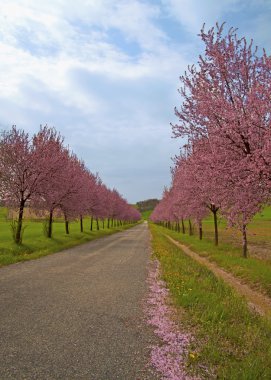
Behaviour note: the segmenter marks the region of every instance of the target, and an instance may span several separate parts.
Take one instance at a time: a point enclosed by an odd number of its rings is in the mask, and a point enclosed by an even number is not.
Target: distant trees
[[[156,207],[155,206],[159,203],[159,200],[157,199],[148,199],[146,200],[137,202],[136,205],[137,209],[141,212],[152,210]]]
[[[182,85],[180,92],[183,104],[175,112],[179,119],[179,123],[173,126],[174,137],[186,138],[185,153],[177,162],[173,175],[171,200],[184,216],[198,219],[197,214],[203,212],[204,206],[210,209],[214,215],[215,229],[215,243],[218,244],[218,237],[216,217],[218,210],[223,214],[230,224],[238,226],[243,233],[243,256],[247,257],[247,246],[246,227],[253,216],[265,204],[270,202],[271,166],[271,59],[264,51],[261,56],[257,56],[257,48],[253,48],[253,42],[248,43],[245,38],[238,39],[235,29],[231,29],[224,34],[224,25],[206,31],[202,28],[200,36],[205,45],[205,55],[199,57],[198,66],[189,66],[187,72],[180,78]],[[153,220],[159,220],[159,206],[152,215]]]
[[[11,130],[3,132],[0,139],[0,195],[5,204],[19,212],[14,229],[14,239],[19,245],[22,241],[22,230],[24,211],[26,205],[35,209],[48,216],[48,223],[46,227],[46,235],[51,239],[54,212],[63,213],[65,220],[66,233],[69,233],[69,221],[77,218],[81,220],[81,231],[83,231],[83,217],[88,215],[92,218],[100,218],[117,219],[127,221],[136,221],[140,219],[140,214],[121,197],[117,191],[108,189],[102,182],[98,176],[91,173],[79,159],[64,146],[63,137],[53,128],[46,126],[42,127],[32,138],[14,125]]]

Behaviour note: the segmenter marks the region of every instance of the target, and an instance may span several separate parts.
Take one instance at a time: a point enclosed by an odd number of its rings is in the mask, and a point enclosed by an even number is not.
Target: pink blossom
[[[152,346],[151,355],[151,363],[163,376],[163,380],[186,380],[197,379],[188,376],[185,370],[185,361],[188,354],[188,347],[192,338],[190,334],[180,332],[176,323],[171,319],[172,315],[172,310],[168,305],[169,291],[166,287],[165,282],[160,279],[160,264],[158,260],[155,260],[151,263],[148,277],[149,293],[147,301],[146,311],[148,324],[154,327],[154,332],[161,340],[161,345]]]

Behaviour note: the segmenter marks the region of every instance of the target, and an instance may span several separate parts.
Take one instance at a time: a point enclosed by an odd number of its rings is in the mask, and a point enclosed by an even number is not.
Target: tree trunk
[[[23,214],[24,210],[25,202],[26,201],[22,200],[20,202],[19,214],[18,217],[17,230],[16,228],[15,243],[17,244],[21,244],[22,242],[22,230]]]
[[[97,217],[96,220],[97,231],[99,231],[99,221]]]
[[[105,227],[104,219],[102,219],[103,230]]]
[[[247,258],[247,252],[248,254],[247,249],[247,225],[245,224],[243,224],[242,229],[242,234],[243,240],[242,238],[243,255],[244,258]]]
[[[53,210],[50,210],[49,216],[48,231],[48,238],[52,238],[52,233],[53,217]]]
[[[181,219],[182,225],[182,233],[185,234],[185,227],[183,218]]]
[[[65,228],[66,234],[69,234],[69,222],[66,216],[65,217]]]
[[[91,215],[91,220],[90,231],[94,230],[93,229],[93,218]]]
[[[189,218],[189,235],[192,236],[193,235],[193,231],[191,221]]]
[[[177,232],[180,233],[180,225],[178,220],[177,225]]]
[[[83,232],[83,218],[84,217],[80,216],[80,231]]]
[[[108,218],[107,221],[107,227],[109,230],[110,226],[110,218]]]
[[[218,229],[217,218],[217,214],[218,208],[213,205],[212,204],[211,211],[213,212],[214,220],[215,236],[215,244],[217,247],[218,243]]]
[[[65,226],[66,234],[69,234],[69,222],[67,219],[65,222]]]
[[[202,228],[202,221],[199,221],[199,239],[202,240],[203,233]]]

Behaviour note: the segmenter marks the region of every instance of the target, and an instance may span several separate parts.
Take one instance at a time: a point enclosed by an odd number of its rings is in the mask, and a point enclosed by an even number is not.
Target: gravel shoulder
[[[150,353],[150,346],[156,339],[144,320],[143,305],[147,290],[146,280],[148,263],[150,254],[150,236],[146,223],[125,231],[33,261],[15,264],[0,269],[0,298],[1,302],[0,315],[0,344],[1,350],[0,379],[87,379],[108,380],[119,379],[128,380],[159,379],[147,366]]]

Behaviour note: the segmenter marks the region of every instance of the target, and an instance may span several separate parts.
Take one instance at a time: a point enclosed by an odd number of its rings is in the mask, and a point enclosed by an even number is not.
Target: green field
[[[96,228],[96,223],[93,223],[93,231],[90,231],[90,218],[84,218],[84,232],[80,233],[80,223],[76,221],[70,223],[70,233],[68,236],[65,232],[65,222],[59,220],[53,223],[53,238],[49,239],[43,235],[43,221],[24,220],[24,226],[23,245],[17,245],[13,242],[10,225],[11,221],[6,219],[7,211],[5,208],[0,208],[0,266],[33,259],[77,245],[88,241],[126,229],[132,226],[131,224],[119,227],[107,228],[103,229],[101,223],[99,232]]]
[[[215,262],[222,267],[260,291],[271,296],[271,207],[265,209],[263,213],[256,215],[254,219],[248,227],[249,256],[246,260],[242,256],[241,236],[237,229],[227,228],[225,221],[220,218],[219,225],[219,245],[215,246],[213,242],[213,222],[211,216],[203,221],[203,240],[199,240],[196,226],[194,229],[194,235],[189,236],[188,231],[188,224],[186,221],[186,233],[178,232],[161,227],[161,232],[165,233],[189,247],[200,255],[206,257],[211,261]]]
[[[165,229],[151,224],[153,250],[154,254],[160,261],[162,268],[162,275],[170,290],[174,303],[177,308],[177,315],[182,331],[191,332],[194,338],[186,356],[187,371],[199,375],[203,379],[259,380],[271,378],[271,325],[269,321],[251,312],[243,298],[221,280],[217,279],[212,272],[186,255],[163,236]],[[210,246],[205,246],[206,250]]]
[[[261,258],[271,259],[271,207],[267,207],[260,213],[255,215],[252,221],[248,226],[247,234],[248,236],[249,254],[252,256]],[[242,239],[241,232],[236,228],[228,228],[226,222],[223,218],[219,218],[218,226],[219,230],[219,240],[222,244],[225,243],[229,243],[237,248],[241,249],[241,243]],[[213,220],[211,215],[203,221],[203,231],[204,237],[210,240],[213,240],[214,236]]]
[[[149,210],[141,212],[142,219],[144,220],[148,220],[153,210]]]

